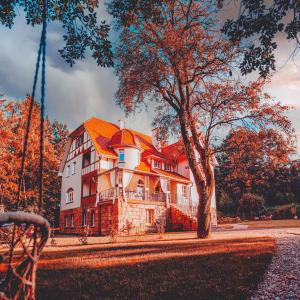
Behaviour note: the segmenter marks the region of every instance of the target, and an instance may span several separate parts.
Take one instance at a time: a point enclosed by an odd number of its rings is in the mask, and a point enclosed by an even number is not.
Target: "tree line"
[[[24,134],[27,120],[30,98],[26,97],[24,101],[16,101],[0,100],[0,134],[1,138],[0,151],[0,200],[6,210],[13,210],[16,205],[19,172],[21,163],[22,148],[24,140]],[[67,126],[56,120],[52,121],[47,118],[45,124],[45,141],[44,164],[44,193],[43,208],[45,217],[53,224],[60,200],[60,195],[61,181],[58,175],[59,167],[67,139],[68,135],[68,131]],[[40,115],[40,105],[35,102],[32,115],[27,154],[25,164],[25,170],[22,185],[20,209],[33,212],[37,210],[39,165],[39,137]]]
[[[273,208],[279,206],[291,204],[300,204],[300,161],[295,159],[295,138],[292,136],[285,136],[281,133],[272,129],[264,129],[257,132],[250,131],[245,128],[240,128],[229,133],[222,144],[223,152],[218,155],[218,161],[219,165],[216,172],[218,208],[221,213],[232,216],[241,215],[240,209],[245,203],[243,198],[245,194],[249,201],[256,201],[261,209]],[[250,216],[250,207],[249,211],[248,217],[254,218],[254,215]],[[256,209],[255,216],[258,216],[258,209]],[[254,195],[250,200],[249,194]]]

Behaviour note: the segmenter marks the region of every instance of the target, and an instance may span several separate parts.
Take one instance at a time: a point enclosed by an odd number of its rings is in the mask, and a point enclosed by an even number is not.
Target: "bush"
[[[229,216],[234,216],[236,215],[237,205],[229,195],[229,194],[224,191],[222,191],[221,190],[220,195],[218,198],[218,210],[222,212],[224,215]]]
[[[264,201],[263,197],[254,194],[249,193],[245,194],[244,194],[240,200],[239,204],[238,213],[242,219],[254,219],[255,217],[259,217],[261,213],[265,211],[264,206]]]

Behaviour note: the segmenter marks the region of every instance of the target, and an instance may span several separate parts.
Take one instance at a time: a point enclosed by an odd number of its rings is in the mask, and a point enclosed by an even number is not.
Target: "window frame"
[[[74,201],[74,190],[73,188],[69,188],[66,193],[66,198],[65,200],[66,204],[73,203]]]
[[[87,225],[87,211],[85,210],[83,210],[82,215],[82,227],[88,226]]]
[[[154,160],[154,168],[161,169],[161,162],[157,160]]]
[[[73,228],[74,228],[74,214],[71,214],[70,217],[70,227]]]
[[[118,154],[119,163],[125,163],[125,150],[123,149],[119,149]],[[123,156],[123,159],[120,158]]]
[[[95,210],[91,210],[90,215],[90,226],[93,227],[95,226]]]
[[[72,164],[72,175],[76,174],[76,162],[75,160]]]
[[[66,177],[70,177],[71,175],[71,168],[70,164],[68,165],[67,166],[67,172]]]
[[[153,209],[146,209],[146,225],[151,226],[155,224],[155,210]]]
[[[66,228],[68,228],[68,222],[69,224],[68,219],[68,215],[65,215],[64,220],[65,229]]]

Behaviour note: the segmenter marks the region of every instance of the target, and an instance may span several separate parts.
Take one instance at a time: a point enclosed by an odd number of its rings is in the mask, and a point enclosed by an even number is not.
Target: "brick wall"
[[[100,226],[100,230],[101,230],[100,234],[103,235],[109,235],[111,231],[113,218],[113,205],[111,204],[105,204],[107,205],[103,205],[99,206],[99,210]]]
[[[79,234],[81,233],[83,224],[82,223],[82,218],[83,210],[86,209],[87,214],[87,218],[86,223],[89,229],[89,235],[99,235],[99,208],[97,207],[89,207],[89,209],[87,209],[83,207],[79,208],[62,211],[60,213],[60,231],[61,233],[70,234]],[[94,211],[94,226],[91,226],[91,212]],[[74,225],[72,228],[70,225],[71,215],[73,214],[74,216]],[[68,225],[66,228],[65,223],[65,218],[66,214],[68,217]]]

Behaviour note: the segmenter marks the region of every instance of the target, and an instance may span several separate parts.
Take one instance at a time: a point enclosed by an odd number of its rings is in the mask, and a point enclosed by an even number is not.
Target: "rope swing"
[[[50,226],[47,220],[41,216],[42,212],[43,198],[44,138],[45,108],[46,76],[46,45],[47,23],[47,0],[43,0],[43,11],[42,13],[43,23],[36,64],[35,68],[33,84],[26,125],[22,154],[21,165],[18,178],[18,185],[16,203],[16,211],[0,213],[0,228],[1,236],[5,235],[8,239],[9,250],[1,256],[0,263],[6,266],[7,270],[4,278],[0,283],[0,299],[35,299],[36,277],[37,264],[42,250],[46,244],[49,236]],[[39,147],[40,157],[39,163],[38,196],[38,214],[29,213],[18,211],[20,204],[22,186],[31,122],[35,96],[39,73],[41,64],[41,73],[40,128],[40,143]]]

